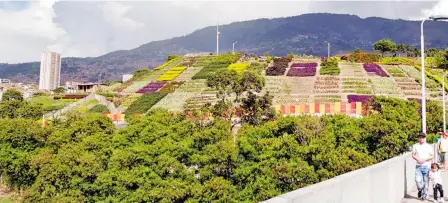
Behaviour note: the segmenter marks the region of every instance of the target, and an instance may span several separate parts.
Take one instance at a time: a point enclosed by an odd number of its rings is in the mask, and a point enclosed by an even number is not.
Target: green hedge
[[[98,104],[96,105],[90,109],[89,110],[88,112],[93,113],[100,113],[109,112],[109,108],[108,110],[107,106],[100,104]]]

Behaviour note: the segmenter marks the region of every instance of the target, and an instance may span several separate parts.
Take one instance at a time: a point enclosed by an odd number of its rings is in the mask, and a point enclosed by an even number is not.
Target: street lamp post
[[[330,42],[329,41],[325,41],[327,44],[327,50],[328,48],[327,53],[327,59],[331,58],[330,57]]]
[[[234,53],[234,49],[235,45],[237,42],[238,41],[233,41],[232,46],[232,53]]]
[[[446,133],[446,111],[445,107],[446,109],[445,90],[444,81],[446,76],[448,73],[448,72],[443,75],[442,83],[443,99],[443,132]]]
[[[422,132],[425,133],[426,133],[426,103],[425,86],[426,88],[425,81],[425,66],[424,59],[425,61],[424,44],[424,32],[423,28],[424,22],[428,19],[424,19],[421,23],[421,57],[422,77],[422,124]],[[444,20],[448,20],[448,16],[436,15],[432,15],[434,16],[430,16],[429,19],[435,21]]]

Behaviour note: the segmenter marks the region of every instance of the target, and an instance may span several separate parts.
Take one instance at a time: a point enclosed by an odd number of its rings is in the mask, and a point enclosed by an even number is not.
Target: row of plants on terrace
[[[137,91],[136,93],[150,93],[155,92],[159,90],[161,88],[166,84],[168,83],[165,81],[161,81],[163,82],[151,82],[142,88]]]
[[[381,66],[386,69],[386,70],[391,76],[396,77],[406,77],[407,75],[398,68],[394,66]]]
[[[363,64],[363,69],[364,67],[365,71],[369,73],[373,73],[379,76],[384,77],[389,77],[389,75],[377,64]]]
[[[310,67],[307,67],[303,68],[290,68],[287,74],[287,76],[296,77],[302,77],[315,76],[316,74],[316,68]]]
[[[126,110],[124,113],[126,117],[126,120],[130,121],[134,119],[142,114],[144,114],[154,105],[158,102],[164,97],[166,96],[166,93],[154,92],[150,93],[145,93],[141,96],[136,99]]]
[[[157,81],[171,81],[173,80],[183,72],[187,67],[186,66],[183,66],[179,67],[175,67],[171,68],[157,79]]]
[[[236,62],[241,57],[241,53],[237,53],[233,54],[221,54],[213,58],[209,64],[208,64],[191,79],[206,79],[208,75],[220,70],[225,69],[231,64]]]
[[[427,71],[425,71],[426,73],[425,83],[427,88],[431,91],[437,91],[441,89],[441,86],[442,82],[441,78],[434,75]],[[421,70],[419,66],[417,65],[413,66],[401,65],[398,67],[405,72],[408,75],[413,78],[421,85]]]
[[[320,71],[319,69],[320,75],[339,75],[340,73],[340,69],[339,69],[337,60],[334,60],[331,59],[321,62],[320,67]]]
[[[268,67],[266,71],[266,75],[271,76],[277,76],[284,75],[285,72],[288,67],[289,62],[291,62],[292,58],[283,56],[283,57],[278,58],[274,58],[274,61],[272,66]]]
[[[182,58],[182,62],[179,64],[177,65],[179,66],[183,66],[190,67],[194,65],[199,59],[201,57],[197,56],[195,57],[186,57]]]

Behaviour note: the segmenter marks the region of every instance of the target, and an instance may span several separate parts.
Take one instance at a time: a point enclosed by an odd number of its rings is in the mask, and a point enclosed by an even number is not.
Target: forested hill
[[[371,50],[374,42],[383,38],[389,38],[398,43],[405,43],[415,47],[419,47],[420,39],[420,22],[415,21],[395,20],[373,17],[363,19],[354,15],[332,14],[320,14],[306,14],[292,17],[271,19],[261,19],[228,24],[220,27],[220,51],[225,52],[231,50],[233,40],[239,41],[236,45],[237,51],[259,54],[268,53],[275,55],[283,55],[291,53],[302,54],[309,54],[325,56],[327,51],[326,39],[330,41],[333,53],[343,53],[358,48],[365,50]],[[161,63],[168,54],[183,54],[193,52],[214,52],[216,48],[216,41],[215,26],[211,26],[196,31],[185,36],[159,41],[150,42],[132,50],[122,50],[109,53],[100,57],[80,58],[62,58],[62,80],[86,81],[93,82],[99,80],[103,81],[120,79],[122,74],[132,72],[141,67],[153,67]],[[20,64],[0,64],[0,76],[24,82],[38,82],[39,62]],[[448,31],[448,23],[440,22],[426,22],[425,27],[425,36],[426,47],[443,48],[448,47],[448,40],[445,35]]]

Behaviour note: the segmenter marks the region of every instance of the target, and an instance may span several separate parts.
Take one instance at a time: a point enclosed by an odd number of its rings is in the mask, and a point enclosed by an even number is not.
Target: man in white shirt
[[[422,200],[426,200],[427,196],[429,181],[429,173],[431,162],[434,156],[433,148],[430,144],[426,143],[426,133],[419,133],[419,143],[414,144],[412,151],[412,156],[417,162],[416,166],[415,175],[417,187],[419,191],[418,194],[418,198],[422,198]]]

